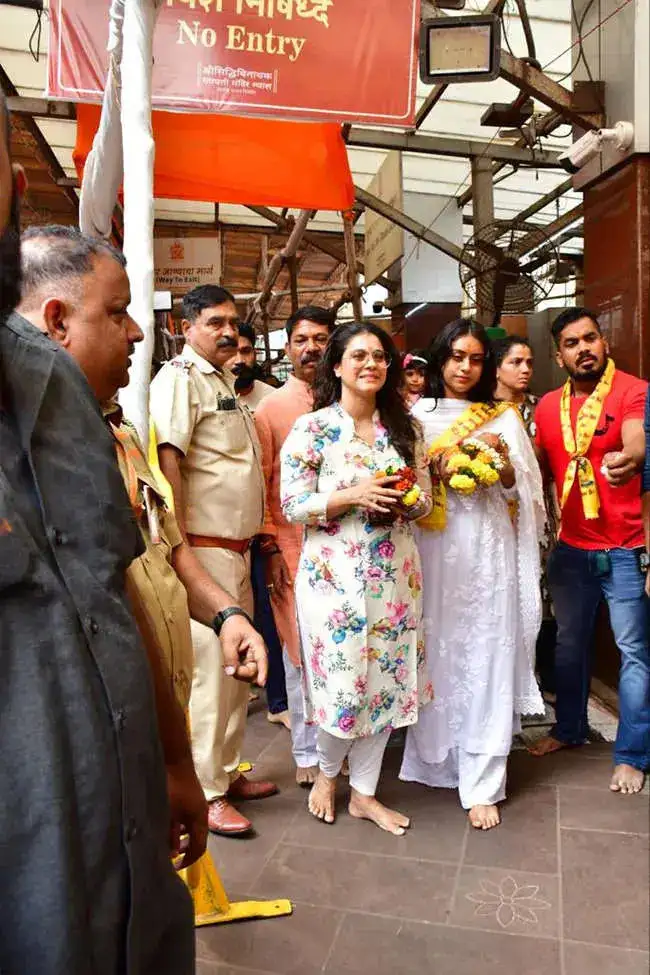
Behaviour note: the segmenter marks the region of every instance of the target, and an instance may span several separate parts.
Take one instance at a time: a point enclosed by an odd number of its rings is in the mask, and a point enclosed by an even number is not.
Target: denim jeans
[[[266,583],[264,564],[264,558],[259,549],[259,542],[255,539],[251,552],[251,579],[254,596],[255,613],[254,620],[255,626],[264,638],[268,652],[268,674],[266,686],[267,703],[269,712],[273,714],[284,712],[288,709],[282,646],[278,636]]]
[[[621,656],[619,684],[619,727],[615,747],[615,764],[624,763],[645,771],[650,765],[650,602],[644,592],[645,576],[639,571],[638,550],[609,549],[609,570],[602,564],[603,552],[578,549],[560,542],[550,557],[548,568],[548,579],[558,625],[555,665],[557,702],[555,727],[550,734],[567,744],[579,744],[585,741],[588,732],[587,709],[591,675],[595,621],[599,605],[604,598],[608,605],[612,630]]]

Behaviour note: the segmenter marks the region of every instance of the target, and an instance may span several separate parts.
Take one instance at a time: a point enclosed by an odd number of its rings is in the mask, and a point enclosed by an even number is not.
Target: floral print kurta
[[[404,465],[375,414],[375,443],[371,446],[356,435],[352,418],[338,404],[298,418],[284,445],[281,466],[282,509],[288,521],[305,524],[304,540],[295,586],[307,719],[336,737],[353,739],[416,723],[419,707],[432,699],[432,687],[427,681],[422,632],[421,569],[410,522],[401,516],[391,525],[371,525],[366,510],[352,509],[337,519],[327,520],[326,508],[329,495],[392,466]],[[430,507],[430,483],[425,463],[418,473],[423,496],[411,516],[420,518]]]

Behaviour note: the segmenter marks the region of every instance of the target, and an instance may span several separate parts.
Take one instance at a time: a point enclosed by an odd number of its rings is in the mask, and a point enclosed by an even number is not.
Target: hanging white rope
[[[96,236],[110,237],[114,208],[121,183],[124,190],[124,248],[131,289],[130,313],[143,330],[145,338],[136,348],[131,367],[129,386],[120,392],[120,401],[126,414],[135,425],[146,449],[149,437],[149,387],[154,338],[153,295],[154,291],[153,229],[154,217],[153,176],[155,149],[151,124],[153,37],[157,15],[163,0],[111,0],[108,50],[111,54],[99,128],[85,167],[80,204],[80,225],[83,230]]]
[[[123,28],[125,0],[112,0],[110,11],[108,49],[110,56],[100,123],[84,168],[80,199],[79,219],[81,231],[95,236],[107,238],[111,235],[113,214],[118,193],[123,177],[123,153],[120,117],[121,83],[121,67],[123,44]]]
[[[124,248],[131,287],[131,305],[129,310],[144,332],[144,341],[137,344],[130,371],[130,384],[119,395],[125,413],[134,424],[146,450],[149,439],[149,390],[154,339],[154,271],[153,238],[155,208],[153,183],[155,150],[151,119],[152,90],[153,39],[157,16],[162,0],[129,0],[124,11],[122,70],[122,87],[127,96],[122,99],[121,114],[124,168]]]

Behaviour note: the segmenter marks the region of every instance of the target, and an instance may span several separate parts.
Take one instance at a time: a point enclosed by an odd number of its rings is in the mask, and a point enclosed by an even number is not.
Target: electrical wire
[[[457,205],[457,197],[471,180],[471,161],[470,163],[470,172],[465,176],[461,180],[443,207],[435,216],[426,227],[427,230],[432,230],[435,224],[445,212],[453,202]],[[403,261],[401,266],[403,271],[423,241],[417,239],[408,255]],[[492,145],[498,136],[498,129],[487,143],[481,153],[477,158],[484,158]]]
[[[575,4],[575,0],[571,0],[571,7],[572,17],[576,28],[579,45],[579,56],[578,60],[582,58],[589,79],[593,84],[594,80],[593,75],[585,53],[582,35],[583,28],[587,17],[592,7],[595,0],[591,0],[587,5],[580,20],[578,18]]]
[[[501,17],[502,35],[511,56],[515,57],[515,55],[509,39],[508,32],[506,25],[506,12],[511,13],[506,10],[507,6],[507,2],[504,6]]]
[[[580,37],[567,48],[556,55],[542,66],[541,70],[544,71],[567,53],[571,52],[576,47],[582,47],[584,40],[610,20],[628,5],[633,0],[624,0],[612,12],[603,18],[588,31],[584,35],[580,29]],[[471,169],[469,174],[462,179],[445,205],[429,224],[426,229],[432,229],[437,221],[465,187],[471,179]],[[422,242],[418,240],[402,264],[402,269],[407,265]],[[498,129],[485,147],[479,158],[483,158],[486,154],[498,135]],[[581,23],[584,27],[584,20],[589,10],[593,6],[594,0],[591,1],[583,15]],[[565,78],[574,72],[580,60],[580,55],[575,64]],[[572,9],[574,5],[572,0]]]
[[[578,47],[578,55],[568,72],[559,79],[557,83],[561,83],[574,74],[581,61],[583,61],[590,81],[594,80],[585,55],[583,43],[582,31],[587,17],[594,4],[595,0],[589,0],[579,21],[575,5],[575,0],[571,0],[571,17],[576,30],[577,38],[575,43]]]
[[[582,42],[593,33],[610,20],[629,4],[633,0],[623,0],[623,2],[609,14],[602,19],[581,37]],[[580,44],[580,40],[576,40],[567,48],[562,51],[542,66],[542,70],[544,71],[567,53],[571,52],[574,48]]]
[[[36,11],[36,22],[33,30],[28,42],[28,47],[31,55],[35,62],[39,64],[40,58],[40,52],[42,36],[42,20],[44,15],[47,16],[47,13],[42,7]]]

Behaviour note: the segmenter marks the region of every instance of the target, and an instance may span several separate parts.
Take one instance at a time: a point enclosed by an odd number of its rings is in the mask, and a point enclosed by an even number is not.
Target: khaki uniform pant
[[[193,620],[191,625],[194,656],[194,669],[189,709],[194,763],[201,786],[208,801],[225,795],[231,783],[237,778],[245,729],[249,695],[249,685],[225,675],[220,642],[212,629]],[[231,594],[234,601],[253,617],[253,594],[250,581],[250,555],[243,556],[225,549],[196,547],[193,551],[214,580]]]

